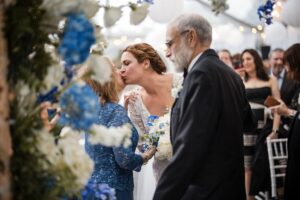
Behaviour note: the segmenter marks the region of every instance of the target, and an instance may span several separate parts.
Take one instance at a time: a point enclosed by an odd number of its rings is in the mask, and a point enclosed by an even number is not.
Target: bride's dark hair
[[[159,74],[161,74],[164,72],[166,72],[166,66],[165,64],[159,55],[154,48],[150,45],[146,43],[137,43],[139,44],[134,44],[127,47],[123,50],[123,54],[125,52],[129,52],[137,59],[139,63],[141,63],[145,60],[149,60],[150,64],[150,66],[153,70]]]

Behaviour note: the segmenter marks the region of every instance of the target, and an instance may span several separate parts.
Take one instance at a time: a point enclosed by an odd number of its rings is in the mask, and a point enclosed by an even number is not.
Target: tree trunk
[[[8,122],[9,116],[8,85],[6,79],[8,60],[7,61],[6,43],[3,32],[4,20],[5,7],[12,1],[10,0],[1,0],[0,3],[0,200],[7,200],[11,199],[10,188],[10,176],[9,161],[12,154],[12,147],[10,135],[9,130],[9,126]]]

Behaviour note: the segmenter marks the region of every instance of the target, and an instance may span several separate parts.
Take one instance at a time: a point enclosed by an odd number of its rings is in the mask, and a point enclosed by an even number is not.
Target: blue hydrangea
[[[272,15],[273,7],[275,3],[275,1],[273,0],[267,0],[266,4],[264,5],[262,5],[258,8],[257,13],[259,15],[259,19],[264,21],[265,23],[269,25],[272,24],[272,19],[273,19]]]
[[[67,20],[62,41],[59,46],[58,51],[61,56],[66,63],[67,66],[71,66],[77,64],[83,63],[87,58],[89,56],[90,48],[95,42],[94,30],[92,25],[85,15],[81,14],[69,14]]]
[[[75,129],[88,131],[93,123],[96,123],[97,119],[97,111],[99,107],[99,102],[98,97],[88,85],[74,84],[64,92],[61,96],[59,104],[60,104],[61,112],[60,124],[64,126],[70,126]]]
[[[114,189],[110,187],[106,184],[102,184],[94,182],[89,182],[81,192],[82,199],[85,200],[93,199],[98,200],[116,200],[116,194]]]

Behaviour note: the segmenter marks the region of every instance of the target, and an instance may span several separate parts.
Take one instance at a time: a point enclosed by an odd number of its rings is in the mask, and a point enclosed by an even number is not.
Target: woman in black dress
[[[280,121],[280,117],[276,114],[273,121],[267,117],[267,113],[265,111],[264,101],[270,95],[276,98],[280,99],[280,94],[276,78],[267,76],[269,75],[264,71],[262,59],[259,55],[256,50],[252,49],[247,49],[242,52],[241,56],[241,60],[242,68],[244,74],[243,78],[246,90],[246,94],[251,106],[251,108],[255,115],[258,121],[258,127],[253,131],[244,133],[244,157],[245,177],[245,181],[247,196],[247,200],[253,200],[254,198],[253,194],[250,193],[250,184],[252,175],[252,171],[253,157],[255,153],[255,147],[257,140],[261,133],[263,128],[267,122],[272,126],[271,130],[267,132],[267,134],[274,134],[272,130],[277,130],[279,126]]]

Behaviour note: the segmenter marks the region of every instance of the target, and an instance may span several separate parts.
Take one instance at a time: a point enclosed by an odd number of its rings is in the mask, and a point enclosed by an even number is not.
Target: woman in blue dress
[[[155,148],[152,148],[148,151],[142,154],[136,154],[135,151],[138,141],[138,134],[136,129],[130,120],[124,107],[118,104],[118,95],[122,88],[121,86],[122,80],[113,65],[112,66],[113,72],[111,81],[102,85],[95,81],[91,80],[85,80],[92,88],[99,97],[100,101],[100,107],[97,111],[99,117],[96,123],[108,127],[119,127],[127,123],[131,124],[132,128],[131,145],[126,148],[122,146],[118,147],[107,147],[99,144],[93,145],[88,142],[89,133],[85,135],[86,140],[85,147],[86,151],[95,163],[94,170],[88,183],[105,183],[116,190],[116,200],[133,200],[133,170],[140,171],[142,165],[150,159],[156,152]],[[97,199],[93,194],[88,194],[89,199]]]

